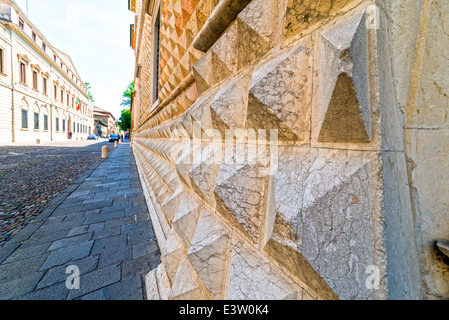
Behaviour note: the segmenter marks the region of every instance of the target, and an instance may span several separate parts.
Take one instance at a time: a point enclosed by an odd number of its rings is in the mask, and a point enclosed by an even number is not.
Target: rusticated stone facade
[[[135,93],[132,100],[132,143],[157,238],[162,251],[162,264],[146,277],[149,299],[425,299],[449,298],[448,259],[435,245],[436,241],[449,239],[449,173],[448,97],[449,84],[445,72],[447,63],[449,5],[443,0],[402,1],[382,0],[346,0],[326,1],[304,0],[130,0],[130,8],[137,14],[132,36],[136,51]]]

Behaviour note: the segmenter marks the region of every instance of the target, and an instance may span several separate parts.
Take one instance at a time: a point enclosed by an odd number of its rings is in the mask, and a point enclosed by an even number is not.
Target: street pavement
[[[98,300],[138,300],[145,299],[143,275],[155,268],[160,262],[160,254],[153,230],[134,160],[129,143],[125,142],[119,145],[108,159],[96,165],[60,195],[38,216],[9,241],[0,248],[0,299],[39,300],[70,300],[75,299]],[[76,278],[78,270],[80,277]]]
[[[77,180],[81,177],[94,165],[102,161],[101,156],[101,150],[104,145],[113,146],[108,140],[86,141],[55,141],[40,145],[26,145],[17,143],[0,146],[0,247],[15,235],[32,220],[48,207],[52,200],[62,193]],[[109,148],[112,153],[114,148]]]

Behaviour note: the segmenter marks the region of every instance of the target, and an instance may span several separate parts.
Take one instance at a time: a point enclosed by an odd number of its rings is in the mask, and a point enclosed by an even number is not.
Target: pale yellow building
[[[0,72],[0,143],[23,142],[34,142],[38,139],[42,142],[67,140],[68,139],[79,140],[87,138],[88,134],[92,132],[94,126],[93,113],[93,106],[88,97],[87,88],[78,73],[69,55],[55,48],[21,10],[14,1],[0,0],[0,57],[1,61]]]

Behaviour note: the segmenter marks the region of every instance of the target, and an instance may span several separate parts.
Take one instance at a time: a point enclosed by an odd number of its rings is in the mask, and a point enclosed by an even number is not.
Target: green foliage
[[[117,123],[119,126],[121,131],[129,131],[131,128],[131,113],[130,109],[123,109],[121,113],[121,116],[117,122]]]
[[[94,100],[91,92],[91,88],[90,83],[86,82],[85,85],[88,89],[88,93],[89,99],[91,102],[95,102],[95,100]]]
[[[131,128],[131,113],[130,109],[131,105],[131,98],[134,91],[134,81],[132,81],[128,86],[126,90],[123,93],[123,99],[121,105],[122,106],[126,107],[126,109],[122,109],[121,116],[117,122],[117,123],[122,131],[129,131]]]
[[[134,91],[134,81],[132,81],[128,86],[128,87],[123,93],[123,99],[121,105],[122,106],[129,107],[127,108],[131,107],[131,97]]]

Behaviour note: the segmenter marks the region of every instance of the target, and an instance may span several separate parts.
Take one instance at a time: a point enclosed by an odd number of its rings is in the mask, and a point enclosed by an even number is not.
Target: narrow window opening
[[[4,50],[0,48],[0,73],[4,73]]]
[[[22,109],[22,129],[28,129],[28,111]]]
[[[39,130],[39,113],[36,113],[35,111],[34,116],[34,130]]]
[[[160,68],[159,64],[160,60],[160,34],[161,16],[160,18],[161,13],[161,9],[159,8],[157,16],[155,21],[154,32],[154,39],[155,43],[154,44],[153,67],[153,103],[157,101],[159,94],[160,89],[159,88]]]
[[[37,91],[38,87],[38,73],[35,71],[33,71],[33,89],[36,89]]]
[[[26,66],[22,61],[20,64],[20,80],[22,83],[26,83]]]

